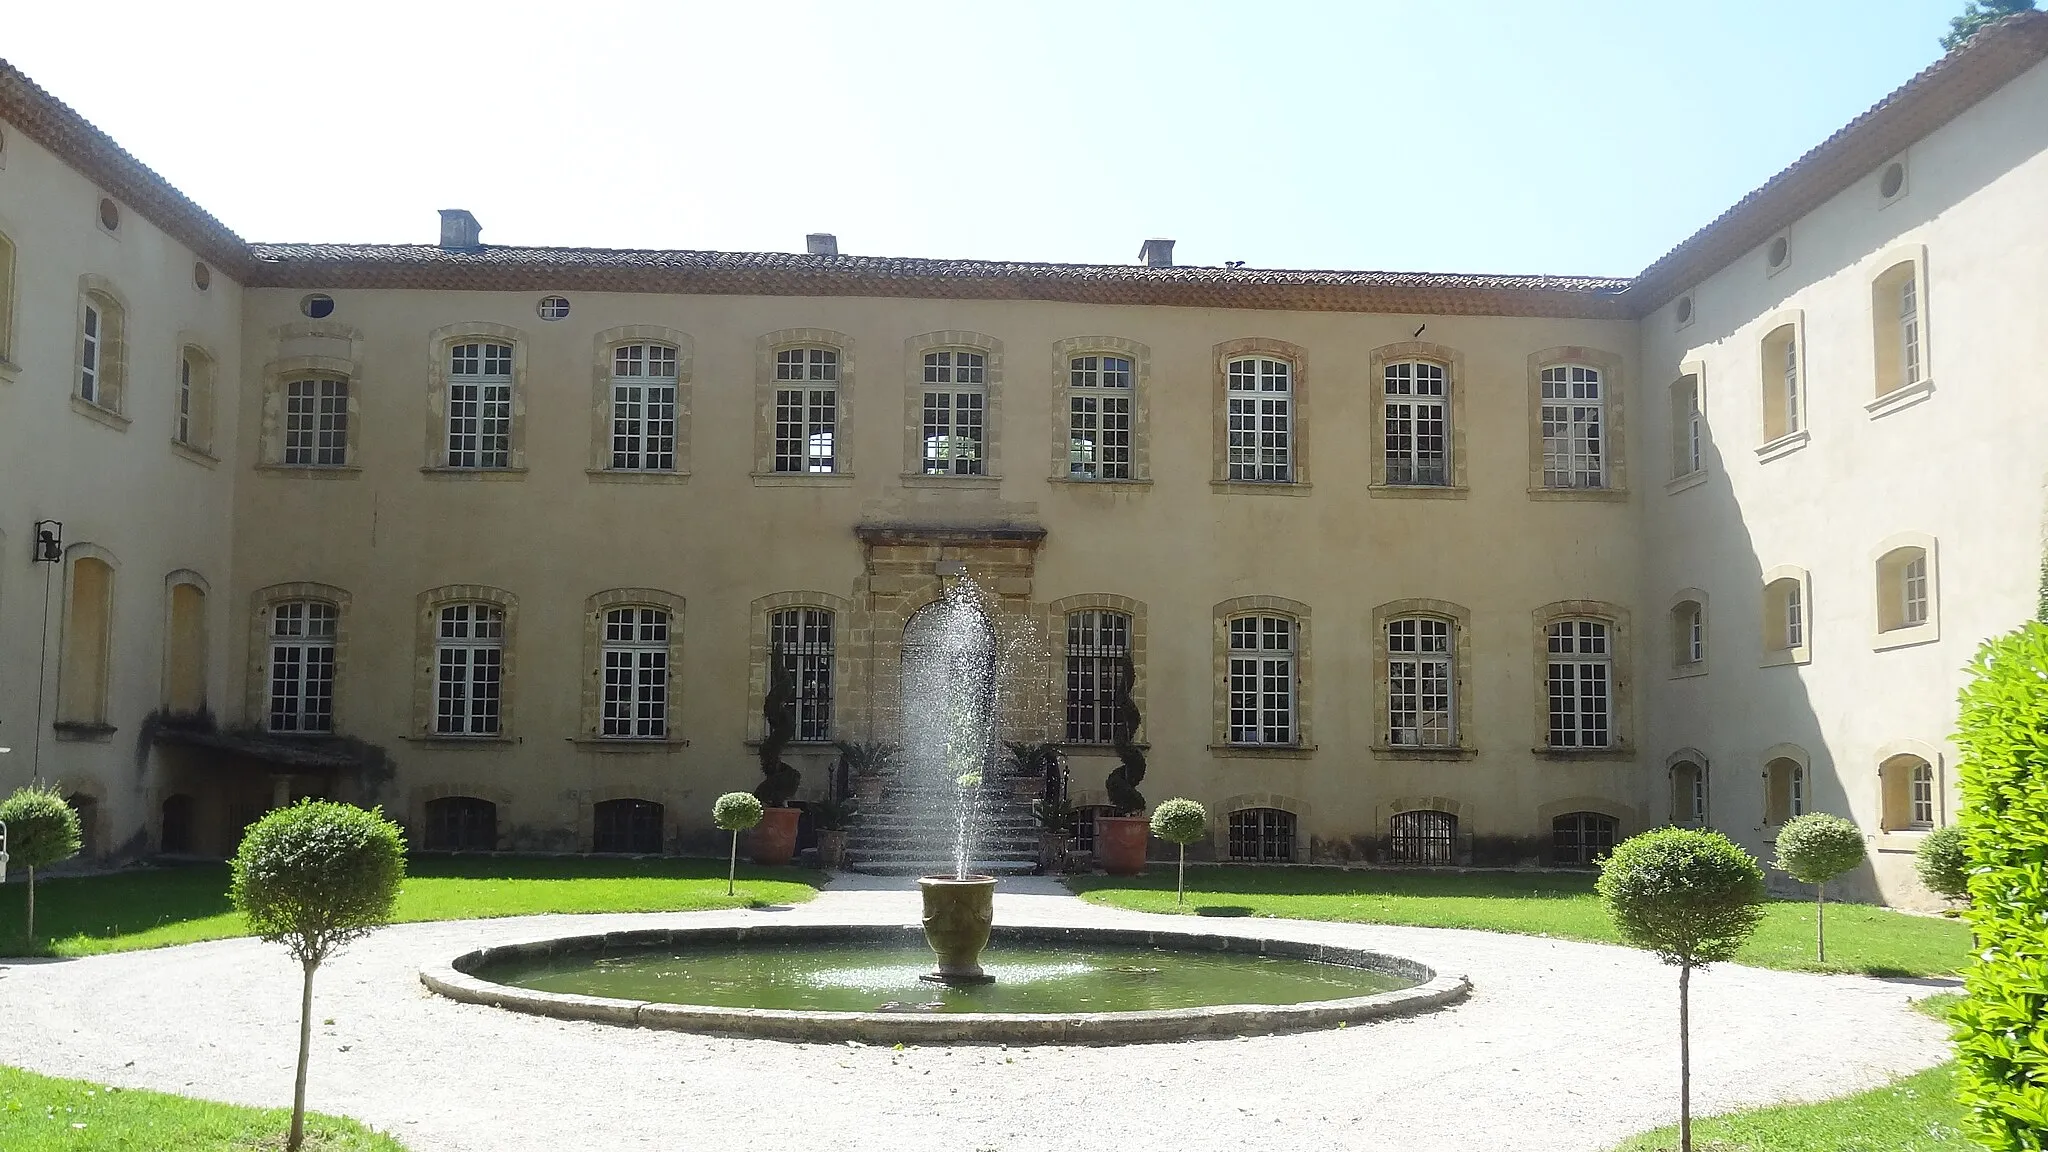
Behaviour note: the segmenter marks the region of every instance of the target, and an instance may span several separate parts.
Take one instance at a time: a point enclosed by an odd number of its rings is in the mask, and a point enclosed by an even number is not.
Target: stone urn
[[[819,867],[827,871],[842,871],[844,867],[848,834],[846,830],[820,829],[817,833],[817,851]]]
[[[853,782],[853,791],[856,798],[864,805],[878,803],[882,798],[886,781],[880,773],[870,775],[855,775]]]
[[[949,876],[926,876],[919,879],[923,905],[922,925],[928,944],[938,956],[938,969],[922,979],[945,984],[979,984],[993,982],[979,965],[979,955],[988,943],[993,917],[993,897],[996,881],[993,876],[977,875],[960,878]]]
[[[798,829],[801,813],[799,809],[788,807],[771,807],[764,809],[762,819],[749,835],[749,854],[752,861],[759,865],[776,866],[788,864],[794,856]]]
[[[1149,832],[1149,821],[1143,816],[1104,816],[1097,816],[1094,853],[1098,865],[1108,874],[1118,876],[1135,876],[1144,872]]]

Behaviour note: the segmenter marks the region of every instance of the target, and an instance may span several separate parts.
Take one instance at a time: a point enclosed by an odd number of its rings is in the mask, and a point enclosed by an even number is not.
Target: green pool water
[[[981,958],[994,983],[955,989],[919,980],[935,966],[929,949],[885,943],[826,943],[739,950],[668,950],[601,957],[579,956],[488,964],[473,973],[477,978],[528,989],[636,1000],[729,1007],[848,1012],[909,1011],[1022,1013],[1128,1011],[1239,1004],[1289,1004],[1361,996],[1413,986],[1414,981],[1374,971],[1312,961],[1223,952],[1180,952],[1139,947],[1072,948],[1054,944],[997,942]]]

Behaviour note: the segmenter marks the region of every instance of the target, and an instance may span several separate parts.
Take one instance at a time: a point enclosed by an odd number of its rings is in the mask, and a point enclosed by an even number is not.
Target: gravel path
[[[540,917],[395,926],[353,946],[319,973],[310,1105],[394,1132],[416,1152],[573,1152],[577,1150],[784,1147],[931,1152],[1038,1152],[1067,1146],[1202,1149],[1262,1147],[1591,1152],[1676,1117],[1675,972],[1627,949],[1481,932],[1259,920],[1263,935],[1377,948],[1473,979],[1468,1002],[1430,1015],[1311,1034],[1109,1048],[888,1048],[735,1040],[547,1020],[439,999],[419,986],[418,968],[484,944],[666,923],[915,922],[915,896],[906,883],[847,878],[809,904],[787,909],[677,914]],[[280,947],[236,940],[67,961],[0,963],[0,1064],[259,1106],[290,1103],[299,973]],[[1947,1056],[1943,1028],[1907,1007],[1926,985],[1719,966],[1694,979],[1695,1106],[1703,1112],[1841,1095],[1935,1064]],[[996,911],[1002,923],[1187,926],[1188,921],[1088,906],[1045,880],[1004,880]]]

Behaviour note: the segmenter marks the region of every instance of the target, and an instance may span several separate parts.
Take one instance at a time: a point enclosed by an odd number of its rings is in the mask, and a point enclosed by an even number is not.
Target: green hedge
[[[1958,733],[1964,848],[1971,868],[1969,917],[1979,940],[1979,961],[1965,973],[1966,1001],[1956,1009],[1960,1096],[1976,1141],[2000,1152],[2034,1152],[2043,1148],[2048,1125],[2048,760],[2048,625],[2032,621],[2011,634],[1985,643],[1972,664],[1973,681],[1961,693]]]

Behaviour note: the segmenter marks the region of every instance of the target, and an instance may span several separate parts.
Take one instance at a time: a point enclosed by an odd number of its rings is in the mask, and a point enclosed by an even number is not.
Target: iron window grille
[[[447,390],[447,467],[467,469],[503,469],[510,466],[511,399],[513,358],[511,345],[495,343],[462,343],[450,347],[450,372]]]
[[[1548,625],[1548,649],[1549,745],[1554,748],[1605,748],[1611,745],[1611,656],[1607,623],[1588,620],[1565,620]]]
[[[593,805],[593,852],[657,855],[663,851],[664,805],[641,799],[614,799]]]
[[[1287,362],[1268,358],[1251,358],[1229,361],[1226,372],[1227,429],[1228,437],[1227,480],[1274,483],[1293,482],[1293,441],[1292,368]]]
[[[1243,745],[1291,745],[1295,743],[1295,624],[1287,617],[1238,617],[1229,621],[1229,743]]]
[[[1454,745],[1452,701],[1453,682],[1452,629],[1449,621],[1431,618],[1397,619],[1387,622],[1389,745],[1438,747]]]
[[[600,735],[615,739],[664,739],[667,735],[670,615],[665,610],[643,607],[625,607],[606,610],[602,656],[603,688]]]
[[[1231,860],[1249,862],[1292,863],[1295,855],[1297,817],[1293,813],[1271,808],[1255,808],[1231,812],[1227,824],[1227,854]]]
[[[1085,355],[1070,359],[1069,422],[1070,451],[1069,478],[1089,480],[1127,480],[1132,478],[1131,453],[1133,372],[1130,359],[1105,355]]]
[[[334,378],[307,378],[286,382],[283,465],[303,467],[339,467],[347,464],[348,381]]]
[[[455,604],[442,607],[438,621],[436,734],[464,736],[494,736],[500,731],[504,611],[488,604]]]
[[[796,724],[795,739],[801,742],[826,742],[832,738],[834,691],[834,614],[828,610],[813,608],[794,608],[774,612],[770,618],[770,650],[780,655],[776,675],[793,680]]]
[[[1391,485],[1445,486],[1450,483],[1448,447],[1448,396],[1445,370],[1439,365],[1423,361],[1388,364],[1384,370],[1385,482]]]
[[[661,344],[632,344],[615,347],[613,357],[612,402],[613,416],[611,469],[622,471],[671,472],[676,470],[677,349]]]
[[[1449,865],[1455,863],[1458,832],[1458,817],[1449,813],[1431,810],[1420,810],[1399,813],[1391,817],[1388,824],[1388,859],[1396,863],[1431,865]]]
[[[497,812],[495,803],[473,797],[444,797],[426,802],[425,846],[430,850],[449,851],[494,851],[497,846]]]
[[[839,352],[828,348],[793,348],[777,351],[776,371],[775,473],[830,473],[836,470],[836,432],[839,404]]]
[[[1561,365],[1541,370],[1541,428],[1544,450],[1544,487],[1552,489],[1599,489],[1607,486],[1602,379],[1598,369],[1580,365]]]
[[[1130,657],[1131,617],[1118,611],[1085,610],[1067,614],[1067,642],[1065,665],[1066,739],[1069,743],[1113,744],[1119,736],[1117,701],[1122,692],[1124,661]]]
[[[1553,819],[1553,836],[1554,840],[1553,863],[1562,866],[1578,867],[1593,865],[1611,853],[1617,839],[1617,822],[1614,817],[1599,813],[1579,812],[1562,815]]]
[[[976,352],[940,351],[924,355],[922,415],[923,473],[934,475],[984,475],[986,388],[984,355]]]
[[[271,633],[269,731],[283,733],[327,733],[333,730],[333,700],[338,612],[336,605],[321,601],[290,601],[273,607]]]
[[[101,368],[101,333],[102,317],[98,308],[90,303],[83,304],[81,357],[80,366],[80,398],[92,403],[99,403]]]

